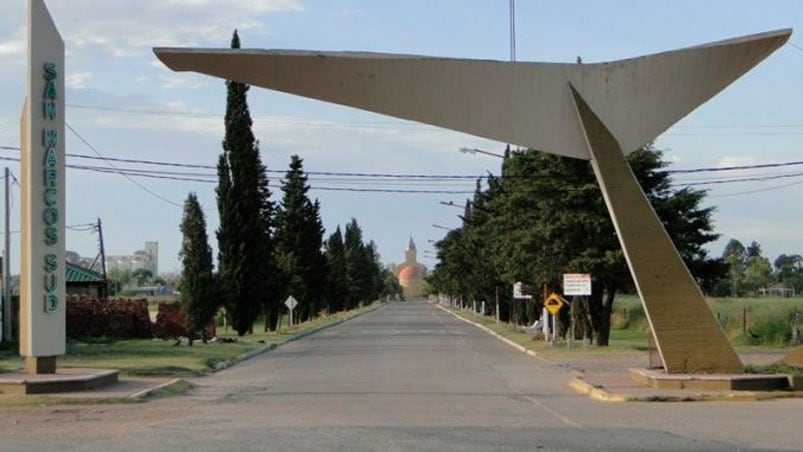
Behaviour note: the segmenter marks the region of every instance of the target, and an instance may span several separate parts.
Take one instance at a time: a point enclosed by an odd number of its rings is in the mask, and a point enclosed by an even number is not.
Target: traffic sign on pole
[[[552,315],[556,315],[560,310],[563,307],[564,303],[563,299],[557,294],[553,292],[547,298],[544,302],[544,305],[549,311]]]
[[[291,295],[285,300],[284,304],[285,304],[289,310],[289,322],[291,328],[293,325],[293,311],[295,307],[296,307],[298,303],[296,299]]]

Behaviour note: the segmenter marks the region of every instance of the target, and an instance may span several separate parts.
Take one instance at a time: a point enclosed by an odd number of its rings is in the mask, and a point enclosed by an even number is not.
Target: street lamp
[[[466,207],[454,203],[453,201],[439,201],[439,204],[446,206],[453,207],[461,209],[463,209]]]
[[[476,148],[472,148],[460,147],[459,149],[461,153],[474,154],[478,153],[487,155],[499,158],[504,158],[504,155],[490,152],[482,150]]]

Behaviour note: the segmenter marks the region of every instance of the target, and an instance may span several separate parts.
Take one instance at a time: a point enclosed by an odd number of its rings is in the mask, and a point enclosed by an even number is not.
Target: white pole
[[[551,315],[552,325],[552,346],[554,347],[556,344],[556,334],[557,328],[556,319],[557,315]]]
[[[496,322],[498,325],[500,321],[499,302],[499,295],[498,288],[496,288],[495,296],[496,300]]]
[[[12,307],[10,291],[10,260],[9,252],[10,248],[10,218],[9,205],[10,171],[7,166],[5,169],[5,204],[4,221],[5,219],[4,230],[5,234],[4,239],[2,278],[3,321],[2,324],[2,338],[6,341],[13,341],[12,322]]]

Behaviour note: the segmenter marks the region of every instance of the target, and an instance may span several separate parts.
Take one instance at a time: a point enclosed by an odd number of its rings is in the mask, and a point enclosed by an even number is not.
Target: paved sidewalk
[[[553,366],[564,369],[569,375],[569,387],[596,400],[609,402],[708,401],[753,401],[778,398],[803,397],[803,391],[702,391],[690,389],[657,389],[640,384],[630,378],[630,369],[648,367],[648,353],[636,351],[609,355],[561,354],[551,354],[547,357],[537,351],[512,342],[479,324],[461,316],[460,312],[437,306],[465,321],[472,324],[525,353],[536,358],[541,359]],[[751,365],[765,365],[773,363],[783,358],[785,350],[779,349],[744,352],[739,354],[743,363]]]

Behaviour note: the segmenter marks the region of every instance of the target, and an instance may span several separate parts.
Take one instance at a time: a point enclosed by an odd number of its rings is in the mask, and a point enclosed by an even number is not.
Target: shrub
[[[73,339],[90,337],[95,338],[152,338],[151,325],[146,300],[117,299],[113,300],[81,299],[71,298],[66,301],[66,329],[67,337]]]
[[[154,335],[164,339],[177,338],[182,336],[186,337],[188,336],[185,325],[184,316],[182,312],[180,303],[159,303],[156,322],[153,328]],[[215,337],[216,333],[214,319],[206,325],[206,335],[209,339]]]

